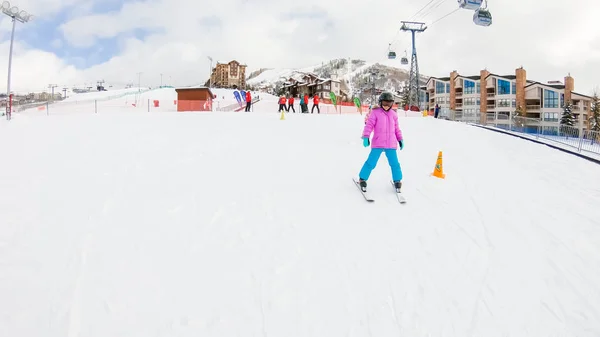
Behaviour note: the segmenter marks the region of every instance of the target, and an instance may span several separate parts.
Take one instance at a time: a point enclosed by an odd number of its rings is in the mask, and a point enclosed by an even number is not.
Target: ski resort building
[[[437,104],[440,108],[440,115],[447,118],[465,121],[470,121],[485,124],[509,124],[518,109],[522,111],[520,115],[545,127],[558,127],[564,104],[570,101],[573,107],[573,112],[579,123],[580,129],[587,129],[592,97],[575,92],[574,79],[569,75],[564,78],[564,83],[560,81],[552,81],[545,83],[527,79],[526,70],[521,67],[515,70],[515,74],[501,75],[491,73],[487,70],[481,70],[479,75],[462,76],[456,71],[452,71],[449,77],[431,77],[427,82],[426,87],[428,98],[428,109],[433,110]]]
[[[211,85],[212,87],[223,88],[231,88],[246,89],[246,71],[247,65],[241,65],[237,60],[233,60],[228,63],[221,63],[217,62],[216,66],[212,70],[210,77],[210,82],[208,82],[204,85]]]
[[[307,95],[312,96],[317,95],[323,98],[329,98],[330,92],[334,92],[336,96],[340,96],[342,87],[341,86],[341,81],[333,78],[326,79],[320,77],[313,73],[298,73],[288,79],[281,88],[290,95],[296,96],[300,95],[301,96]]]

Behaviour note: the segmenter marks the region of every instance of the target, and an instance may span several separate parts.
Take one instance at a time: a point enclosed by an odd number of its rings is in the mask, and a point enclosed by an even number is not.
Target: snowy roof
[[[321,84],[329,82],[336,82],[341,83],[341,81],[340,80],[332,79],[322,79],[320,83],[319,81],[318,84]]]
[[[579,96],[585,99],[589,100],[593,100],[593,97],[586,95],[585,95],[572,91],[571,94],[574,95]]]
[[[558,89],[560,90],[565,88],[565,86],[561,84],[562,85],[552,84],[548,84],[535,81],[531,81],[530,84],[526,85],[525,88],[528,88],[538,86],[546,87],[554,89]]]
[[[467,76],[458,75],[456,78],[460,78],[472,80],[480,80],[481,77],[479,75]]]
[[[444,82],[448,82],[450,81],[450,77],[429,77],[429,78],[426,83],[427,85],[432,79],[435,80]]]
[[[491,73],[487,76],[486,75],[486,79],[491,76],[512,80],[516,79],[516,75],[499,75]]]

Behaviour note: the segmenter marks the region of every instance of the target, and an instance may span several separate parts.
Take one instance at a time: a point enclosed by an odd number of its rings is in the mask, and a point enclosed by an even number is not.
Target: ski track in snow
[[[190,114],[129,112],[125,114],[18,116],[9,123],[0,123],[0,142],[20,145],[0,148],[0,156],[10,164],[0,177],[0,336],[60,336],[77,337],[114,336],[466,336],[597,336],[600,332],[600,246],[598,166],[533,143],[461,124],[427,118],[399,118],[408,147],[398,153],[405,176],[403,188],[409,203],[400,206],[389,184],[390,170],[383,155],[369,181],[369,193],[377,202],[367,204],[348,177],[356,176],[369,151],[360,144],[363,116],[288,114],[283,122],[276,113],[212,113]],[[430,177],[439,150],[443,150],[446,180]]]

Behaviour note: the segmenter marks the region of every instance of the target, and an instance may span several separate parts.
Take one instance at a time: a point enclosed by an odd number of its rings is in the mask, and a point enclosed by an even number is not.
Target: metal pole
[[[7,93],[7,97],[10,101],[11,85],[11,74],[12,60],[13,48],[14,36],[16,25],[16,19],[13,15],[12,20],[12,28],[10,44],[9,58],[8,67]],[[7,120],[10,120],[12,111],[10,104],[6,104],[7,112]]]
[[[207,58],[208,58],[210,62],[209,75],[209,88],[213,87],[212,86],[212,64],[213,60],[212,57],[208,56]]]

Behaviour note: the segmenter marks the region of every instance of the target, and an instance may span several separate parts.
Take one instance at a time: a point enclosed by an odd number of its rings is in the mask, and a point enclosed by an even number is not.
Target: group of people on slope
[[[279,106],[278,112],[284,111],[289,112],[290,108],[294,113],[296,112],[294,107],[295,95],[291,95],[287,99],[285,95],[281,95],[278,102]],[[300,98],[300,103],[301,113],[308,113],[309,94],[305,94],[303,98]],[[313,113],[316,107],[318,113],[320,114],[319,102],[320,98],[316,93],[312,98],[313,104],[312,108],[310,113]]]

